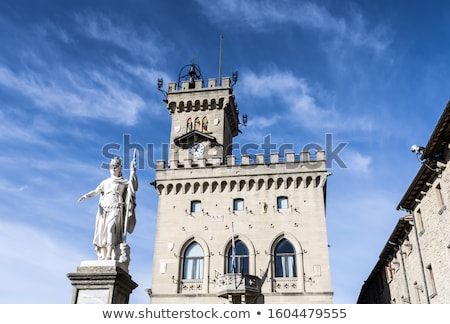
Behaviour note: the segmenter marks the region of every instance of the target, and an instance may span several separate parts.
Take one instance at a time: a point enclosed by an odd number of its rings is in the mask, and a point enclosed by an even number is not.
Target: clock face
[[[193,143],[189,148],[189,154],[195,158],[197,158],[202,157],[204,153],[204,149],[205,149],[203,144],[201,143]]]

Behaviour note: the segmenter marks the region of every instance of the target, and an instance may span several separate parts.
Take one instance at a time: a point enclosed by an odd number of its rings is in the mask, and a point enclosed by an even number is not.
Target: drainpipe
[[[409,288],[408,281],[405,264],[404,259],[404,252],[400,249],[399,248],[400,256],[401,256],[402,268],[404,275],[404,279],[406,287],[406,291],[408,303],[411,304],[411,300]]]
[[[401,259],[401,263],[403,274],[406,289],[407,299],[408,303],[411,304],[411,300],[408,282],[407,274],[405,264],[404,253],[401,248],[401,245],[395,242],[389,241],[388,242],[389,244],[393,246],[395,246],[395,253],[399,252]]]
[[[430,304],[430,300],[426,278],[424,267],[420,243],[419,241],[419,237],[416,224],[415,215],[413,211],[401,208],[400,209],[405,211],[409,213],[412,217],[413,224],[418,250],[419,257],[422,275],[424,286],[424,290],[426,297],[427,303]]]

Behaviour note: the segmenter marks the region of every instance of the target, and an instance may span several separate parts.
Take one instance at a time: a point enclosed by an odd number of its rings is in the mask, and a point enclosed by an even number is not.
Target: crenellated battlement
[[[173,169],[186,169],[210,167],[238,167],[265,166],[274,169],[276,164],[280,167],[313,169],[325,167],[326,162],[325,155],[325,151],[312,151],[301,151],[299,155],[294,152],[287,152],[283,155],[281,155],[277,152],[272,152],[268,158],[263,153],[255,154],[242,154],[239,159],[234,155],[228,155],[224,164],[221,159],[221,158],[214,156],[195,159],[185,159],[183,162],[176,159],[171,161],[167,165],[165,160],[158,160],[156,166],[156,170]]]
[[[157,161],[157,168],[155,186],[159,194],[188,194],[223,192],[261,190],[271,190],[282,191],[290,188],[299,189],[322,188],[325,184],[328,173],[326,169],[325,151],[310,152],[304,151],[297,155],[290,151],[280,158],[278,153],[271,154],[269,162],[265,160],[263,154],[258,154],[252,157],[248,154],[243,155],[239,164],[235,156],[228,156],[227,164],[219,165],[211,165],[208,169],[204,158],[196,164],[190,161],[178,166],[166,167],[164,160]]]
[[[295,152],[287,152],[283,155],[280,155],[279,152],[272,152],[270,156],[268,161],[264,153],[254,154],[256,155],[248,154],[242,154],[240,163],[236,161],[236,156],[232,155],[227,156],[227,165],[240,165],[263,164],[283,163],[300,162],[312,162],[325,161],[325,151],[303,151],[299,154],[295,154]]]
[[[182,81],[180,89],[177,86],[177,82],[172,82],[168,83],[168,94],[183,92],[189,92],[201,90],[220,89],[231,89],[231,80],[229,77],[225,77],[220,80],[222,81],[220,85],[217,84],[217,78],[212,78],[208,79],[207,86],[205,87],[203,86],[204,82],[202,79],[191,81]]]

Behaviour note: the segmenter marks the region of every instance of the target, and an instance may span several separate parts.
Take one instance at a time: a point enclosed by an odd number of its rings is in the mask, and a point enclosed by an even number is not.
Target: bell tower
[[[170,142],[169,164],[171,168],[199,167],[226,164],[226,156],[231,154],[232,138],[238,134],[238,127],[239,123],[237,107],[230,78],[224,78],[217,84],[217,79],[208,79],[206,86],[199,68],[196,64],[184,66],[180,71],[178,81],[169,83],[166,101],[168,110],[172,118]]]

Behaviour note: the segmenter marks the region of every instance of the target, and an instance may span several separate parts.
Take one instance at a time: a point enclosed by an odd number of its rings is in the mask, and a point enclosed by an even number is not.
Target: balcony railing
[[[299,290],[298,283],[298,278],[275,278],[273,281],[273,291],[276,292],[295,292]]]
[[[240,295],[253,296],[261,294],[261,282],[260,278],[252,275],[243,274],[235,273],[231,273],[220,276],[217,281],[218,285],[217,296],[222,297],[227,297],[230,295]]]
[[[190,279],[192,280],[182,280],[180,283],[180,293],[187,294],[197,294],[202,292],[203,288],[203,281],[202,279],[198,280],[194,280]]]

